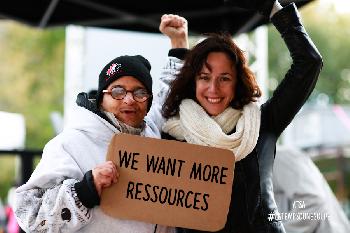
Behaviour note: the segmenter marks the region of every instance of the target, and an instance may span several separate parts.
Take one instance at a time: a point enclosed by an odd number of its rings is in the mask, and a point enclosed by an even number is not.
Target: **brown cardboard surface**
[[[222,229],[225,225],[231,198],[234,167],[234,156],[232,152],[227,150],[173,141],[149,138],[125,134],[120,134],[113,137],[108,151],[107,160],[114,161],[120,174],[118,182],[110,187],[103,190],[101,198],[101,208],[107,214],[115,218],[136,220],[170,226],[174,226],[209,231],[216,231]],[[209,174],[217,174],[213,176]]]

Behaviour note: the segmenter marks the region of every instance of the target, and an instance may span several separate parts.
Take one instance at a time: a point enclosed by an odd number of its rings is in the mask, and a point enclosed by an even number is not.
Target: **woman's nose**
[[[215,80],[211,81],[209,84],[208,91],[213,92],[211,93],[216,93],[218,91],[219,87],[218,82]]]
[[[126,103],[131,103],[135,102],[134,98],[131,92],[127,92],[123,100],[125,104]]]

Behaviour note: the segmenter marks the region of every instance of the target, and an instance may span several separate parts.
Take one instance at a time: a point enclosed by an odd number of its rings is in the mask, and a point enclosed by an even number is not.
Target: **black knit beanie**
[[[107,64],[102,70],[99,76],[98,91],[97,89],[96,102],[98,107],[102,100],[103,93],[101,92],[104,90],[113,82],[119,78],[123,76],[132,76],[141,82],[145,87],[150,94],[152,94],[152,78],[150,73],[151,67],[150,63],[147,59],[140,55],[131,56],[125,55],[126,56],[121,56],[114,59]],[[150,109],[152,102],[152,96],[148,101],[148,110]]]

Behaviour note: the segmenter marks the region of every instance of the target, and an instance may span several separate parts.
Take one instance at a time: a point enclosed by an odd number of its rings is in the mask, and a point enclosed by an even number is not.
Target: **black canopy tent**
[[[268,23],[268,21],[254,12],[241,9],[230,6],[226,1],[242,1],[240,0],[178,0],[174,1],[164,0],[150,0],[146,2],[134,0],[37,0],[17,1],[14,0],[10,1],[1,1],[0,6],[0,19],[10,19],[30,25],[35,27],[44,28],[69,25],[70,24],[86,26],[90,26],[137,31],[144,32],[152,32],[159,33],[158,28],[161,15],[167,13],[179,14],[188,20],[190,29],[190,34],[198,34],[208,32],[224,31],[229,32],[233,35],[251,31],[258,26]],[[291,2],[295,2],[298,8],[313,0],[280,0],[281,4],[285,5]]]

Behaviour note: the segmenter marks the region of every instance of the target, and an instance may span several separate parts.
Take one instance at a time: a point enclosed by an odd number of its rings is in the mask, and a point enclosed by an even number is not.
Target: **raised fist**
[[[164,35],[168,36],[171,41],[172,47],[175,48],[188,48],[188,31],[187,20],[184,18],[180,16],[171,14],[165,14],[163,15],[162,15],[160,24],[159,29]]]

